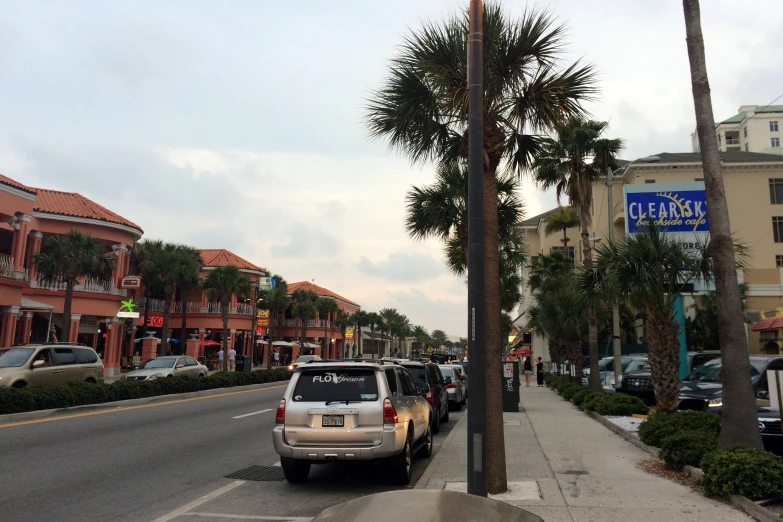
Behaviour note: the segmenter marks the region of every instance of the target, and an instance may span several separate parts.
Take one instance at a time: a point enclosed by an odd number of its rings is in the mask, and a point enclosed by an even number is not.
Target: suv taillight
[[[279,425],[285,425],[285,416],[286,400],[282,399],[276,411],[275,423]]]
[[[431,390],[427,392],[424,397],[430,404],[434,404],[434,400],[432,391]]]
[[[457,384],[456,383],[453,383],[445,385],[445,388],[450,389],[455,389],[457,388]]]
[[[398,422],[398,418],[396,410],[393,405],[390,399],[386,398],[384,401],[384,407],[383,412],[384,420],[384,424],[395,424]]]

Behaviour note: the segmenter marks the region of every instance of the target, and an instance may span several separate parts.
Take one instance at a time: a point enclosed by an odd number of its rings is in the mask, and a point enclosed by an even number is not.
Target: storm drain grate
[[[564,474],[577,475],[588,475],[589,473],[588,471],[580,470],[568,470],[564,471]]]
[[[272,466],[261,466],[255,465],[225,476],[226,478],[253,481],[280,481],[284,479],[284,473],[282,467]]]

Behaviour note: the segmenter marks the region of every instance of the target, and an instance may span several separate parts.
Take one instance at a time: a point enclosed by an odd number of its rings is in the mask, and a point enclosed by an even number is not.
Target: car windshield
[[[321,368],[303,371],[299,377],[293,395],[293,402],[336,402],[375,401],[379,398],[377,380],[374,369],[334,369]]]
[[[646,365],[647,361],[646,359],[631,359],[623,362],[623,372],[630,371],[635,371],[641,369]]]
[[[140,368],[141,369],[169,368],[173,368],[176,358],[157,358],[146,361]]]
[[[425,368],[422,366],[404,366],[409,372],[416,383],[427,383]]]
[[[722,382],[722,377],[721,373],[722,367],[722,362],[720,358],[716,358],[705,363],[694,370],[686,380],[697,382],[713,382],[718,383]],[[764,371],[765,365],[765,360],[751,360],[751,379],[754,380]]]
[[[307,362],[313,360],[315,360],[317,356],[311,355],[306,355],[302,356],[299,356],[296,360],[296,362],[301,363]]]
[[[441,366],[440,369],[442,374],[444,378],[449,377],[453,379],[455,378],[454,371],[454,369],[449,367],[445,367]]]
[[[20,367],[26,363],[34,351],[32,348],[11,348],[11,349],[0,351],[0,368],[5,367]]]

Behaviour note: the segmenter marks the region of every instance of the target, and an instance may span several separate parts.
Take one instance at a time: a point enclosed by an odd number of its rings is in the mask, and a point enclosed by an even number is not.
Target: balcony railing
[[[199,313],[201,312],[201,301],[196,301],[194,302],[186,302],[184,307],[188,314]],[[183,304],[181,301],[173,302],[172,311],[174,313],[183,313]]]
[[[239,303],[237,304],[236,313],[237,313],[241,315],[252,315],[253,313],[253,307],[251,304],[245,303]]]
[[[112,281],[104,281],[94,278],[85,278],[75,285],[73,289],[77,292],[97,293],[123,296],[127,296],[127,290],[123,289],[119,289],[115,287]],[[58,278],[53,280],[45,281],[39,280],[35,282],[35,286],[31,281],[31,286],[43,289],[57,291],[66,291],[66,282]]]
[[[14,265],[12,256],[5,254],[0,254],[0,276],[10,277],[12,274]]]
[[[149,310],[157,312],[165,312],[165,304],[163,300],[159,299],[149,298]],[[136,308],[142,312],[145,308],[147,299],[143,297],[139,299]]]
[[[731,138],[727,137],[726,140],[726,145],[740,145],[740,141],[739,138]]]

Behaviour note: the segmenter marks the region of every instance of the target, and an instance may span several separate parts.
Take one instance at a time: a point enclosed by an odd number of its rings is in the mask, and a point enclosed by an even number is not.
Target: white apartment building
[[[716,136],[721,152],[741,151],[774,154],[783,154],[781,143],[783,139],[783,105],[773,105],[765,106],[749,105],[740,107],[737,114],[726,120],[716,123]],[[691,133],[692,152],[700,152],[697,131]]]

